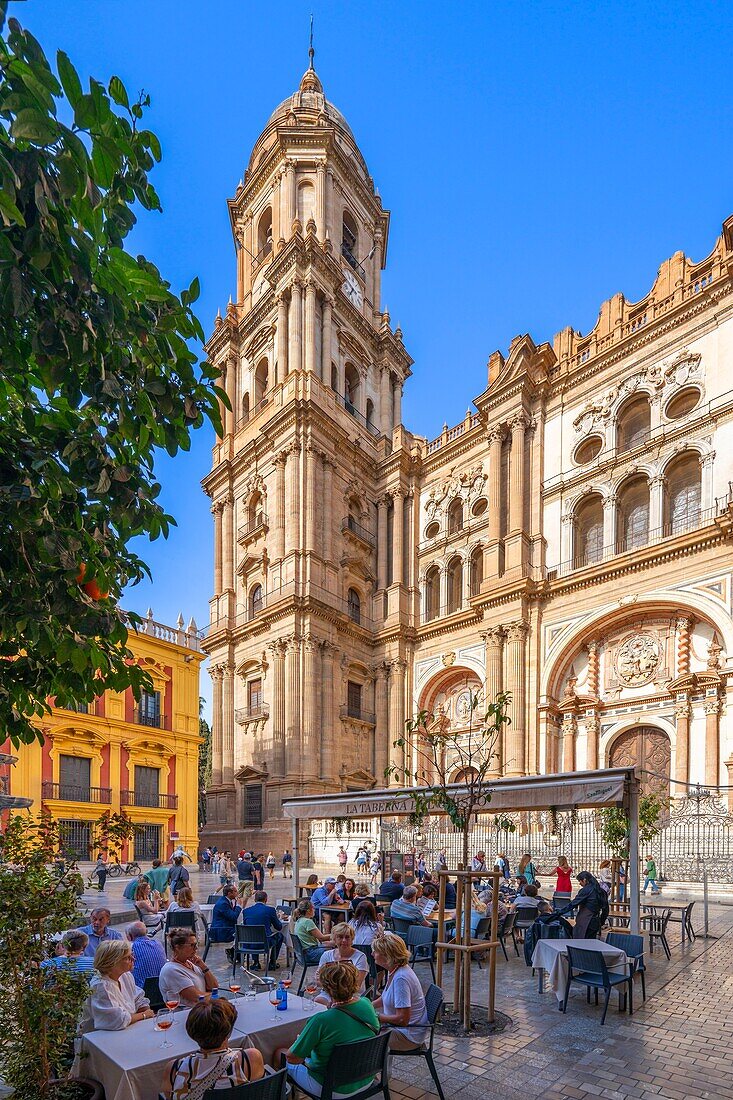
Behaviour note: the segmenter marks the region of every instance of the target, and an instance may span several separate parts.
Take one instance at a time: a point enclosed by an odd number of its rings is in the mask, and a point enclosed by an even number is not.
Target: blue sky
[[[732,22],[729,4],[531,3],[522,5],[295,2],[267,5],[231,0],[31,0],[10,10],[34,32],[50,56],[65,48],[83,77],[119,75],[131,91],[145,87],[153,101],[146,123],[161,137],[164,159],[153,175],[164,213],[144,215],[130,245],[149,256],[178,290],[200,276],[199,314],[206,330],[235,287],[235,264],[226,206],[248,161],[249,152],[273,108],[295,89],[307,64],[308,15],[315,13],[316,67],[327,95],[346,114],[392,219],[383,297],[416,365],[403,402],[406,426],[430,437],[462,418],[471,398],[485,389],[487,357],[519,333],[529,332],[538,343],[569,323],[585,333],[594,325],[600,302],[620,290],[633,302],[649,290],[660,262],[679,249],[697,261],[710,252],[723,220],[733,209]],[[153,570],[154,582],[129,591],[126,605],[172,623],[180,611],[206,623],[212,572],[212,521],[199,482],[209,467],[211,436],[202,429],[189,454],[159,461],[164,503],[180,524],[167,541],[139,548]]]

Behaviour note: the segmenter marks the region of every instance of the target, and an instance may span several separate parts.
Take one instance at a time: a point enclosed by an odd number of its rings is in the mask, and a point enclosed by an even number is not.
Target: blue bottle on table
[[[287,1007],[288,993],[281,981],[280,983],[279,981],[277,989],[278,995],[277,1011],[286,1011]]]

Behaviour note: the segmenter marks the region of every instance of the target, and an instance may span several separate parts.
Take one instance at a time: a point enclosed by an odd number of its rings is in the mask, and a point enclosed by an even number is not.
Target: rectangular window
[[[245,786],[244,797],[244,816],[243,825],[246,827],[261,827],[263,823],[263,788],[262,784],[250,784]]]
[[[85,860],[92,858],[91,847],[91,827],[88,822],[63,819],[59,821],[61,850],[66,859]]]
[[[248,682],[248,707],[251,716],[257,713],[261,710],[263,700],[262,695],[262,683],[261,678]]]
[[[139,721],[140,724],[159,728],[162,726],[161,715],[161,700],[159,691],[152,692],[142,692],[138,709]]]
[[[62,754],[59,758],[59,798],[64,799],[89,802],[90,796],[91,762],[90,758],[81,758]]]
[[[134,781],[135,785],[134,794],[134,806],[152,807],[157,808],[159,804],[159,788],[160,772],[158,768],[136,765]]]
[[[160,825],[142,824],[135,836],[134,843],[134,855],[136,860],[148,862],[161,857],[160,847],[161,829]]]
[[[349,681],[347,685],[347,704],[349,717],[361,718],[362,702],[362,685],[355,682]]]

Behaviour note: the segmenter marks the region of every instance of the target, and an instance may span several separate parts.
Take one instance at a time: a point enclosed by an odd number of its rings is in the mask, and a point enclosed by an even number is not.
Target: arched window
[[[268,387],[269,375],[269,366],[266,358],[262,358],[258,364],[255,372],[254,387],[254,400],[255,412],[259,409],[262,403],[264,402]]]
[[[470,595],[474,596],[479,593],[483,579],[483,549],[477,546],[472,552],[470,564]]]
[[[245,393],[242,402],[242,420],[245,425],[248,422],[250,414],[250,400],[249,393]]]
[[[461,498],[456,498],[451,503],[448,510],[447,523],[447,529],[449,534],[461,531],[463,528],[463,503]]]
[[[455,556],[449,563],[447,569],[447,593],[448,605],[447,609],[448,613],[455,612],[461,608],[463,600],[463,586],[462,582],[463,574],[463,563],[461,557]]]
[[[360,396],[360,379],[359,374],[355,366],[351,363],[347,362],[345,366],[345,386],[344,401],[347,411],[353,415],[358,412]]]
[[[603,554],[603,505],[600,495],[594,494],[585,498],[579,505],[576,512],[575,542],[573,557],[575,569],[600,561]]]
[[[344,210],[343,214],[342,231],[342,254],[349,264],[354,268],[358,268],[358,229],[357,224],[354,218],[348,210]]]
[[[651,424],[651,415],[649,397],[645,394],[640,394],[631,398],[621,406],[617,415],[616,434],[616,449],[620,453],[630,450],[642,444],[649,435]]]
[[[366,414],[367,428],[373,431],[375,427],[374,422],[374,404],[371,399],[367,399],[366,404]]]
[[[440,574],[438,565],[433,565],[428,569],[425,582],[426,602],[424,612],[425,621],[431,621],[438,617],[440,604]]]
[[[254,585],[250,592],[249,601],[249,608],[250,618],[256,616],[262,609],[264,597],[262,585],[258,583]]]
[[[303,230],[307,229],[308,221],[314,219],[315,209],[315,189],[312,183],[305,181],[299,185],[297,195],[297,216]]]
[[[269,206],[261,216],[258,224],[257,235],[257,260],[261,261],[272,252],[272,210]]]
[[[351,620],[358,624],[361,622],[361,599],[357,590],[353,588],[348,589],[347,604],[348,615]]]
[[[248,507],[248,527],[250,532],[261,526],[264,520],[263,505],[263,498],[259,492],[255,492],[251,498]]]
[[[618,494],[617,531],[617,551],[620,552],[644,546],[649,542],[649,508],[650,502],[649,483],[645,477],[637,477],[626,482]]]
[[[700,521],[702,495],[700,459],[697,453],[689,453],[679,457],[668,466],[666,472],[665,515],[665,534],[679,534],[697,527]]]

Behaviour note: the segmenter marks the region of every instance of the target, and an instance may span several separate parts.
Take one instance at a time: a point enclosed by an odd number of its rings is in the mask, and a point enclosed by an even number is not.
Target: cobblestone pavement
[[[733,1099],[733,969],[730,962],[733,945],[733,908],[712,906],[711,933],[718,938],[680,945],[678,925],[671,931],[672,961],[658,951],[647,957],[647,1002],[642,1005],[640,985],[636,984],[634,1017],[618,1013],[614,995],[605,1026],[600,1027],[600,1007],[586,1005],[585,993],[578,986],[572,992],[566,1015],[559,1013],[553,993],[538,993],[538,984],[522,958],[498,956],[497,1008],[511,1017],[512,1023],[502,1034],[486,1038],[435,1038],[435,1057],[446,1098],[516,1100],[517,1094],[529,1094],[547,1100],[582,1100],[586,1097],[601,1097],[605,1100],[684,1100],[688,1098]],[[424,1059],[395,1059],[390,1079],[393,1100],[438,1100]],[[473,1001],[485,1004],[489,969],[475,970]],[[223,984],[228,972],[222,948],[212,948],[209,960]],[[213,876],[191,875],[200,901],[212,888]],[[125,883],[112,883],[115,910],[124,909],[116,898]],[[417,968],[424,986],[430,981],[429,967]],[[278,878],[270,891],[275,899],[282,893],[282,883]],[[447,969],[443,988],[452,989],[451,968]],[[702,925],[700,913],[694,923]]]

